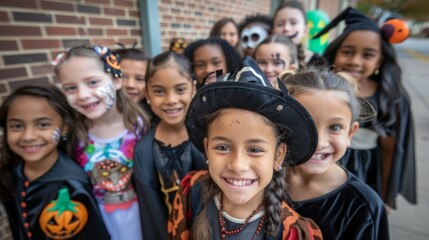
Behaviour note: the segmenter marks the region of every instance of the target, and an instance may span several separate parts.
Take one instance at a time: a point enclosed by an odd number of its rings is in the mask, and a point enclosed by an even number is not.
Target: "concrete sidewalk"
[[[398,208],[389,215],[391,240],[429,240],[429,161],[427,161],[429,154],[429,39],[409,39],[395,48],[398,50],[399,61],[403,71],[403,82],[411,98],[412,109],[415,127],[416,152],[417,162],[417,173],[418,205],[412,205],[407,202],[400,195],[398,198]]]

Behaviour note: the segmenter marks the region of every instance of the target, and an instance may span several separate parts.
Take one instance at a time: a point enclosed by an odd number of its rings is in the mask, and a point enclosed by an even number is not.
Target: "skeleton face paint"
[[[268,36],[268,32],[264,27],[256,25],[253,26],[249,28],[244,28],[241,33],[240,40],[241,47],[244,49],[249,48],[254,48],[260,43]]]
[[[52,140],[53,144],[58,144],[60,140],[61,134],[61,132],[59,128],[58,127],[54,129],[52,135]]]
[[[113,85],[112,81],[106,81],[106,84],[97,89],[97,92],[100,97],[105,99],[106,111],[106,112],[110,110],[113,106],[116,98],[116,93],[115,88]]]

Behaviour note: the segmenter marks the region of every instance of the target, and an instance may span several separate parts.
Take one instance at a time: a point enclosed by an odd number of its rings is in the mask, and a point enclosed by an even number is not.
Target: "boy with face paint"
[[[271,31],[272,21],[270,17],[265,15],[258,14],[254,15],[248,16],[239,24],[240,40],[240,46],[245,56],[253,56],[253,52],[257,45],[270,35]]]
[[[306,15],[306,11],[302,2],[298,1],[284,1],[276,10],[273,16],[273,23],[272,34],[281,34],[289,37],[294,43],[297,47],[298,65],[299,69],[304,69],[310,65],[325,65],[324,59],[318,54],[308,50],[305,42],[306,42],[305,38],[308,33],[308,29]]]

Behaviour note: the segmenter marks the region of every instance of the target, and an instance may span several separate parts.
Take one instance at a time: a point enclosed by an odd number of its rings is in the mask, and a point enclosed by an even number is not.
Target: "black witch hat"
[[[246,56],[236,71],[227,75],[223,78],[219,78],[216,82],[205,85],[198,90],[189,107],[186,118],[186,125],[191,140],[200,151],[204,152],[203,140],[207,131],[207,124],[205,120],[209,114],[224,108],[237,108],[255,112],[264,116],[280,127],[282,134],[282,141],[286,143],[288,147],[288,152],[286,158],[286,163],[290,165],[297,165],[306,162],[314,153],[317,147],[317,130],[311,116],[302,105],[289,95],[285,86],[279,82],[280,90],[274,89],[254,60]]]
[[[348,7],[332,20],[328,25],[312,38],[314,39],[318,38],[328,32],[333,28],[337,26],[340,21],[345,20],[346,26],[342,34],[357,30],[368,30],[380,33],[380,29],[376,23],[360,12],[354,8]]]

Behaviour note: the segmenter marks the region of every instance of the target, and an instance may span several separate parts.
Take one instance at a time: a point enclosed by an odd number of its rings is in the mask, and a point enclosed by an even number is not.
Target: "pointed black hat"
[[[314,153],[317,147],[318,136],[316,127],[311,116],[303,106],[288,94],[286,87],[279,82],[280,90],[274,89],[271,85],[269,81],[253,59],[246,57],[236,71],[231,74],[227,74],[224,78],[219,78],[216,82],[205,85],[199,89],[190,104],[186,118],[186,125],[190,138],[193,143],[200,151],[204,152],[203,140],[207,131],[207,124],[206,120],[208,115],[220,109],[227,108],[237,108],[255,112],[264,116],[280,127],[282,135],[282,141],[286,143],[288,147],[288,152],[286,158],[286,164],[293,165],[297,165],[306,162]]]
[[[333,28],[337,26],[340,21],[345,20],[346,27],[342,33],[345,33],[357,30],[368,30],[380,33],[380,29],[376,23],[360,12],[354,8],[348,7],[337,16],[323,29],[317,34],[312,38],[314,39],[319,37],[330,31]]]

